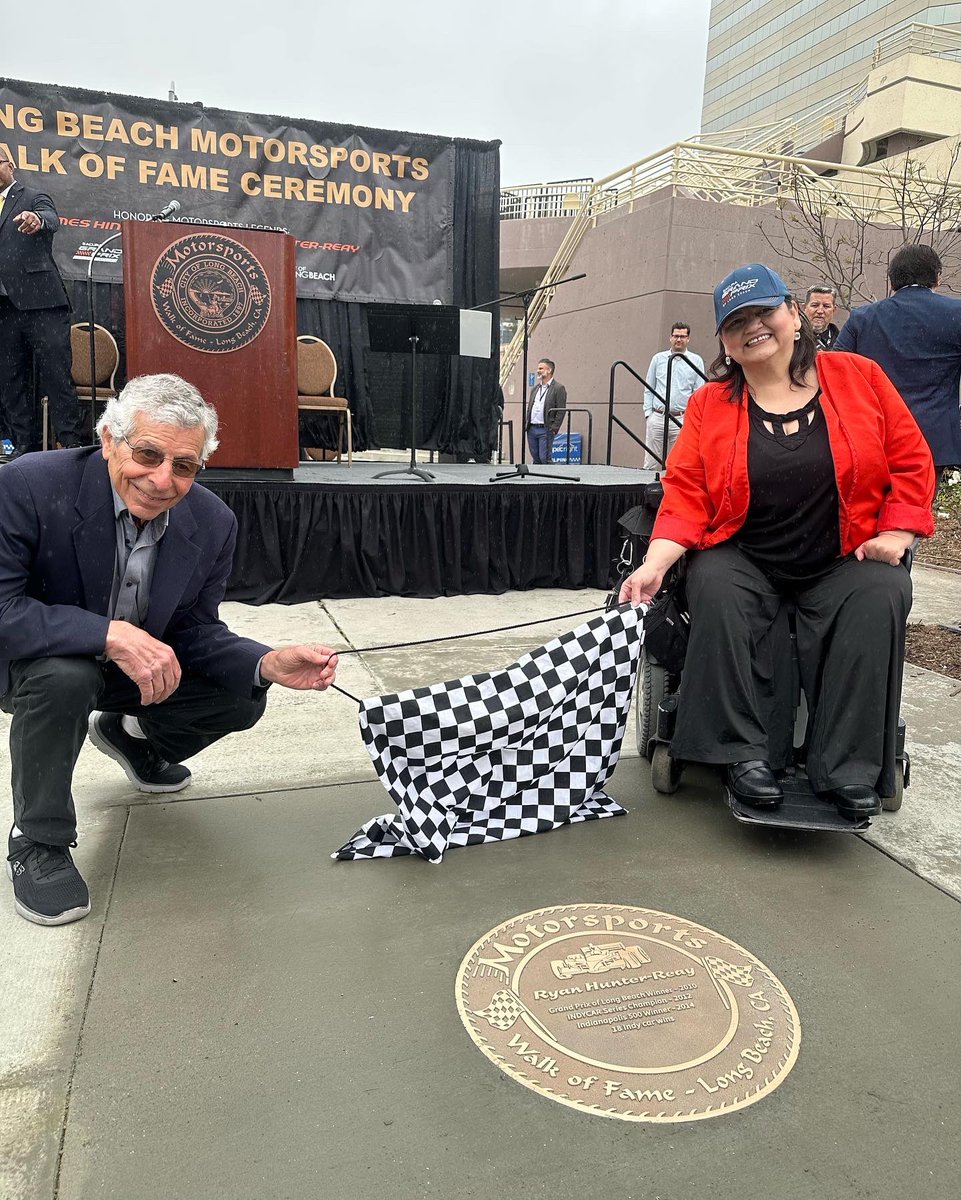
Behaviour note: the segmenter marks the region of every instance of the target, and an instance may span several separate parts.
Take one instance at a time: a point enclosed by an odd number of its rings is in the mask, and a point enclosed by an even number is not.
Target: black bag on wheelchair
[[[679,675],[684,667],[690,632],[690,618],[687,610],[682,577],[676,576],[655,598],[644,619],[644,646],[648,659],[672,675]]]
[[[684,592],[683,573],[679,565],[671,571],[667,582],[649,608],[644,620],[645,652],[649,660],[672,674],[680,674],[684,664],[689,637],[690,622]],[[647,549],[663,490],[659,481],[646,486],[644,501],[624,514],[618,522],[625,535],[619,560],[616,565],[616,585],[608,606],[616,604],[618,592],[624,580],[642,561]]]

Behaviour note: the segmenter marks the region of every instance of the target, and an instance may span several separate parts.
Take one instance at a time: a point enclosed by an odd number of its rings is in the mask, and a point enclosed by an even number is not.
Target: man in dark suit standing
[[[878,363],[894,384],[911,411],[929,445],[938,471],[961,464],[961,410],[959,406],[959,385],[961,381],[961,299],[938,295],[932,290],[940,283],[942,264],[936,252],[927,245],[904,245],[890,260],[888,273],[893,294],[885,299],[854,310],[834,342],[833,350],[856,352]]]
[[[14,164],[0,154],[0,402],[15,448],[14,456],[42,448],[41,422],[32,391],[31,352],[36,356],[41,392],[48,397],[55,438],[64,448],[82,444],[79,404],[72,380],[68,297],[53,258],[52,245],[60,221],[52,200],[47,194],[30,189],[14,179]]]
[[[555,362],[548,359],[540,359],[536,369],[536,382],[529,395],[525,423],[532,464],[550,464],[550,455],[553,438],[560,427],[567,401],[566,388],[554,379]]]
[[[69,853],[78,831],[70,781],[87,731],[95,746],[119,763],[136,788],[149,793],[177,792],[191,782],[191,771],[181,763],[226,734],[252,727],[263,714],[270,682],[300,690],[325,690],[334,679],[337,658],[326,646],[291,646],[276,650],[233,634],[218,617],[234,555],[237,521],[225,504],[193,480],[216,445],[217,416],[195,388],[175,375],[135,378],[108,405],[98,426],[102,446],[26,456],[0,469],[0,705],[12,715],[10,735],[14,821],[7,851],[17,913],[38,925],[59,925],[82,918],[90,911],[89,893]]]

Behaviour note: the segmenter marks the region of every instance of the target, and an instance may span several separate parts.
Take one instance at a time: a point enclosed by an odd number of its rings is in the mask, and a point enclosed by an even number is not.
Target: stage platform
[[[207,471],[199,479],[234,511],[239,524],[238,543],[227,598],[256,604],[389,595],[417,597],[494,593],[543,587],[606,588],[622,538],[617,522],[624,512],[641,502],[643,486],[654,479],[653,471],[593,465],[531,467],[527,477],[494,481],[495,476],[513,470],[509,465],[417,463],[436,477],[429,482],[403,473],[377,478],[385,472],[404,469],[405,462],[303,464],[287,479],[249,471]]]

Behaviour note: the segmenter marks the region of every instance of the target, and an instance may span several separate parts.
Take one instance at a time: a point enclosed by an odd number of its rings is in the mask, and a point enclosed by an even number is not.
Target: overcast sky
[[[43,4],[7,4],[3,15],[0,73],[11,78],[164,98],[173,79],[180,99],[220,108],[488,140],[501,139],[502,183],[506,185],[604,175],[698,131],[710,2],[704,0],[518,0],[483,5],[452,0],[317,0],[312,4],[292,0],[163,2],[46,0]]]

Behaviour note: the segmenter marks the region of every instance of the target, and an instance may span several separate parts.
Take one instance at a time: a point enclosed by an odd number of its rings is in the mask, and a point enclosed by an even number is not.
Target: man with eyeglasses
[[[9,460],[42,447],[41,416],[33,394],[31,356],[36,360],[41,394],[47,396],[56,441],[62,446],[79,446],[82,442],[79,404],[72,377],[68,297],[53,257],[53,239],[61,224],[51,196],[33,189],[14,178],[14,165],[0,148],[0,393],[4,422],[16,448]]]
[[[0,470],[0,704],[12,717],[10,736],[14,822],[7,849],[17,913],[38,925],[57,925],[80,919],[90,911],[89,892],[69,853],[78,833],[70,782],[85,737],[120,765],[135,788],[152,794],[179,791],[192,781],[184,761],[227,734],[250,728],[263,716],[269,683],[301,690],[324,690],[333,682],[338,658],[327,646],[303,645],[274,649],[232,633],[218,617],[233,559],[237,522],[225,504],[194,480],[207,457],[216,449],[217,415],[194,387],[173,374],[135,378],[107,406],[98,427],[101,446],[27,455]]]

